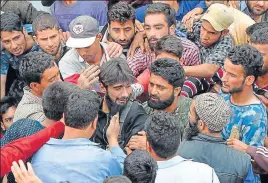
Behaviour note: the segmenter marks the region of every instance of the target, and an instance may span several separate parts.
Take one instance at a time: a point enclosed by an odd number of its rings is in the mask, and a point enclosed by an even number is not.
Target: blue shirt
[[[232,111],[230,121],[224,128],[222,132],[222,136],[224,139],[228,139],[231,133],[232,128],[233,126],[237,126],[240,133],[240,140],[249,145],[254,146],[263,146],[264,144],[264,140],[266,135],[267,127],[267,115],[265,107],[261,102],[259,104],[255,104],[240,106],[235,105],[231,103],[230,99],[231,95],[229,94],[222,94],[225,100],[226,101],[230,104]]]
[[[100,148],[99,145],[85,138],[80,138],[67,140],[51,138],[34,156],[32,160],[33,168],[36,174],[43,182],[48,183],[57,183],[62,181],[66,181],[78,183],[95,182],[93,183],[103,182],[104,179],[109,176],[113,176],[122,175],[122,168],[119,162],[123,163],[125,156],[123,152],[120,147],[115,147],[111,148],[111,151],[106,151]]]
[[[181,21],[186,14],[195,8],[200,7],[198,8],[202,8],[205,12],[207,8],[207,7],[204,0],[194,0],[188,1],[184,0],[180,0],[178,1],[179,5],[179,9],[177,13],[176,14],[176,19],[177,21]],[[148,6],[149,5],[146,5],[136,9],[136,20],[137,18],[140,22],[144,22],[145,15],[145,11]]]

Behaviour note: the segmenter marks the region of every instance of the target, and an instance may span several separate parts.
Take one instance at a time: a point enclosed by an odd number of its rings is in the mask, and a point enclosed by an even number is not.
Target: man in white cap
[[[110,59],[110,57],[120,57],[122,53],[122,48],[120,44],[114,43],[110,43],[109,46],[105,43],[101,43],[100,41],[102,37],[101,33],[99,31],[99,24],[96,19],[89,16],[79,16],[72,21],[69,26],[71,36],[69,38],[65,44],[72,49],[68,51],[60,61],[59,64],[60,71],[64,80],[74,78],[78,79],[79,75],[83,70],[88,68],[89,66],[96,65],[95,67],[91,67],[86,71],[88,71],[88,75],[92,75],[97,76],[99,73],[99,66],[101,65]]]

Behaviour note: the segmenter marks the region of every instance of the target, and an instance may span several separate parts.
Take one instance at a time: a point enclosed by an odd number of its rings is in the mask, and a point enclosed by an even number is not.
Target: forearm
[[[185,75],[188,77],[196,77],[201,78],[199,77],[209,78],[213,77],[213,76],[217,71],[220,67],[218,65],[212,64],[200,64],[202,65],[190,66],[185,66],[183,67],[185,71]]]
[[[247,152],[251,157],[261,168],[267,172],[268,172],[268,149],[264,147],[259,147],[249,146],[247,150]]]
[[[7,76],[2,74],[1,75],[1,92],[0,99],[4,97],[5,96],[6,84],[6,80]]]

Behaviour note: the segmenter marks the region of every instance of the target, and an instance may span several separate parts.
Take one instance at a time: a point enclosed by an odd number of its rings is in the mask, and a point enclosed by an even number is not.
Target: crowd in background
[[[76,0],[61,0],[21,1],[1,0],[1,82],[0,105],[1,140],[1,181],[11,183],[79,183],[90,182],[103,183],[262,183],[267,182],[268,166],[268,131],[267,127],[268,103],[268,1],[242,0],[233,1],[229,0],[167,0],[163,1],[145,0],[104,1]]]

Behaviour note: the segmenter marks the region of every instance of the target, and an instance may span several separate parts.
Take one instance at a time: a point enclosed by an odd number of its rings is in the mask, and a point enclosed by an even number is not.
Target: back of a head
[[[251,36],[251,40],[250,38],[251,43],[256,44],[268,44],[268,27],[264,28],[262,28],[258,30],[256,30]]]
[[[170,35],[168,35],[161,38],[157,41],[155,49],[156,55],[161,54],[159,53],[164,52],[172,54],[176,56],[180,59],[181,59],[184,49],[183,51],[183,46],[181,41],[178,37]]]
[[[32,27],[34,35],[38,34],[37,33],[37,31],[41,31],[50,29],[54,29],[59,30],[60,28],[59,24],[55,16],[51,15],[52,14],[44,13],[46,14],[41,14],[35,18],[32,24]]]
[[[215,93],[203,93],[205,94],[198,95],[195,100],[195,109],[196,113],[200,119],[201,120],[207,125],[208,129],[212,132],[221,132],[223,128],[229,121],[231,113],[231,108],[227,102],[219,95]]]
[[[127,2],[120,1],[122,2],[119,2],[110,7],[108,13],[108,22],[111,23],[111,21],[116,21],[122,23],[123,23],[129,20],[132,20],[134,24],[136,18],[135,11],[135,10],[130,3],[129,5]]]
[[[111,176],[113,177],[109,177],[104,180],[103,183],[131,183],[131,181],[125,176]]]
[[[173,25],[176,25],[176,12],[174,8],[170,7],[170,5],[163,3],[152,3],[154,4],[149,4],[148,7],[145,12],[145,18],[147,15],[156,14],[164,14],[166,18],[166,22],[167,22],[169,27]]]
[[[159,112],[152,113],[147,120],[145,124],[145,128],[147,139],[154,152],[158,157],[163,158],[167,158],[171,157],[175,155],[178,149],[180,143],[181,135],[179,126],[178,121],[175,117],[174,115],[161,111],[157,111]]]
[[[20,63],[19,70],[20,75],[24,80],[29,87],[30,85],[30,83],[35,82],[40,83],[42,78],[42,74],[43,74],[45,70],[55,66],[54,62],[54,58],[50,55],[41,51],[37,51],[33,52],[30,52],[24,56],[23,57]]]
[[[256,23],[248,27],[246,30],[247,35],[251,37],[255,31],[259,30],[263,28],[268,28],[268,22],[258,22],[260,23]]]
[[[56,82],[47,87],[43,94],[42,99],[42,104],[45,116],[49,119],[51,119],[57,121],[61,119],[63,115],[64,109],[67,103],[68,99],[71,94],[76,92],[79,91],[79,88],[74,84],[67,82]]]
[[[254,76],[256,81],[258,76],[260,76],[262,70],[263,62],[263,57],[261,53],[255,48],[249,45],[240,45],[242,46],[237,46],[233,47],[231,51],[229,52],[228,57],[232,63],[232,64],[237,65],[242,65],[242,66],[244,69],[245,73],[244,75],[245,77],[250,76]]]
[[[109,61],[109,62],[104,63],[100,68],[100,80],[104,85],[105,87],[109,85],[112,85],[118,83],[126,83],[133,84],[135,81],[136,80],[133,74],[126,61],[127,60],[125,60],[121,58],[114,58],[110,60]]]
[[[88,127],[94,120],[97,117],[100,104],[100,100],[98,96],[95,92],[88,90],[80,90],[73,93],[71,94],[68,99],[67,104],[64,110],[65,125],[72,128],[79,129],[84,129]]]
[[[143,150],[136,150],[131,153],[131,154],[127,156],[124,162],[124,167],[123,174],[130,179],[132,183],[154,183],[155,181],[157,171],[158,167],[157,163],[150,155],[147,151]]]
[[[180,87],[182,88],[183,84],[185,80],[185,74],[184,70],[180,64],[176,60],[169,58],[160,58],[162,59],[158,59],[152,63],[150,70],[152,74],[159,76],[166,80],[175,88]]]
[[[3,31],[9,31],[7,32],[16,31],[21,31],[22,33],[23,29],[23,24],[19,16],[16,14],[12,12],[6,12],[2,14],[1,15],[1,23],[0,30]]]

